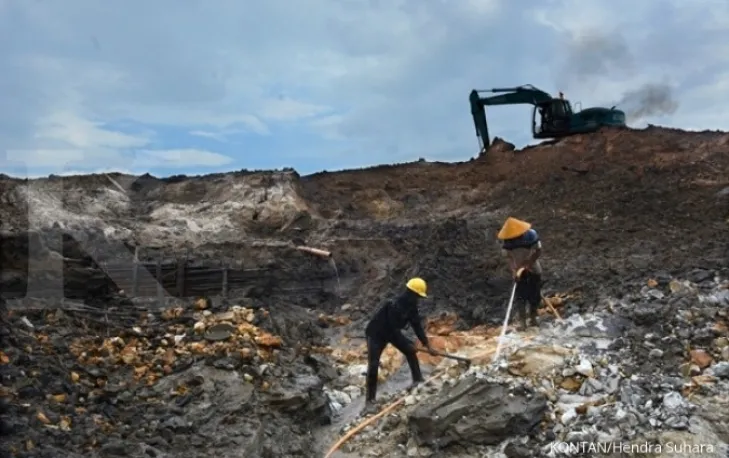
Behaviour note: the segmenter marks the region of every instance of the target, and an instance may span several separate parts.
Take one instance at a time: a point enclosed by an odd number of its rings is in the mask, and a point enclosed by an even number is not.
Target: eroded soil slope
[[[720,192],[729,184],[729,135],[715,132],[688,132],[659,128],[640,130],[611,130],[518,151],[498,141],[484,157],[464,164],[417,163],[299,177],[295,172],[240,173],[160,180],[150,177],[103,175],[24,181],[2,180],[2,225],[5,233],[24,229],[43,230],[49,245],[54,243],[50,233],[62,231],[92,242],[97,258],[118,257],[121,250],[111,242],[174,254],[243,260],[254,266],[269,262],[282,263],[281,269],[304,265],[308,261],[292,248],[297,243],[332,250],[340,276],[340,297],[332,297],[319,306],[337,307],[344,300],[369,308],[373,300],[416,272],[430,281],[436,306],[481,311],[503,298],[505,276],[494,235],[506,216],[513,215],[533,222],[543,236],[549,287],[557,289],[582,287],[597,295],[600,286],[643,272],[722,263],[728,255],[726,237],[729,198]],[[13,251],[9,241],[3,251],[5,269],[26,269],[26,246]]]

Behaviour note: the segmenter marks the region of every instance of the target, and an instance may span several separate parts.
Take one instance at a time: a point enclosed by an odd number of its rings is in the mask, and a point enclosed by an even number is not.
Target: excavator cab
[[[534,105],[533,114],[533,135],[535,139],[550,138],[556,135],[559,136],[569,131],[570,127],[570,122],[573,113],[570,102],[560,97],[543,102]]]

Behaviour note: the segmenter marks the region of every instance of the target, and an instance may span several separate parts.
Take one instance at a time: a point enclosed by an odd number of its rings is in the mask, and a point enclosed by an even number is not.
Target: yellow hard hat
[[[531,224],[527,222],[511,217],[509,217],[504,224],[496,237],[500,240],[506,240],[515,238],[519,237],[527,232],[531,228]]]
[[[422,297],[427,297],[427,284],[422,278],[416,277],[409,280],[406,285],[406,288]]]

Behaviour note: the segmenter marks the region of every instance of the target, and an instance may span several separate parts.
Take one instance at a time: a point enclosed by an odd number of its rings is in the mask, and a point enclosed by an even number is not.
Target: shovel
[[[434,351],[432,354],[435,356],[437,356],[454,360],[458,362],[464,363],[468,368],[472,364],[471,360],[467,358],[440,352]],[[430,354],[427,349],[419,348],[416,350],[419,352],[426,353]]]

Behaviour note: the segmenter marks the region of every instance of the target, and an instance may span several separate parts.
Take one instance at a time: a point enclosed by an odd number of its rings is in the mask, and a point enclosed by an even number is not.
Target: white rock
[[[722,361],[713,366],[712,369],[713,372],[716,377],[725,379],[729,378],[729,362]]]
[[[367,371],[367,365],[365,364],[356,364],[358,365],[353,365],[348,367],[347,370],[347,374],[350,376],[356,377],[360,376]]]
[[[657,348],[653,348],[649,353],[649,357],[654,358],[658,358],[662,357],[664,353],[663,350]]]
[[[332,411],[337,412],[341,411],[343,408],[343,406],[335,401],[329,400],[330,407]]]
[[[408,395],[407,397],[406,395],[404,402],[406,406],[410,406],[416,404],[417,400],[415,396],[413,395]]]
[[[34,325],[31,323],[27,317],[23,317],[22,316],[21,321],[28,329],[32,330],[34,329]]]
[[[326,392],[331,401],[335,402],[342,405],[342,406],[347,405],[351,403],[351,399],[349,395],[342,391],[335,390],[331,390]]]
[[[362,391],[360,387],[354,385],[350,385],[341,390],[344,392],[352,399],[359,397],[362,393]]]
[[[666,409],[671,410],[675,410],[683,407],[687,407],[687,403],[681,395],[680,393],[676,392],[671,392],[663,395],[663,405]]]
[[[575,368],[577,372],[587,377],[594,377],[594,371],[592,363],[586,359],[581,359],[579,363]]]
[[[567,425],[568,425],[576,419],[578,415],[575,409],[574,408],[570,408],[563,413],[560,420],[562,424]]]

